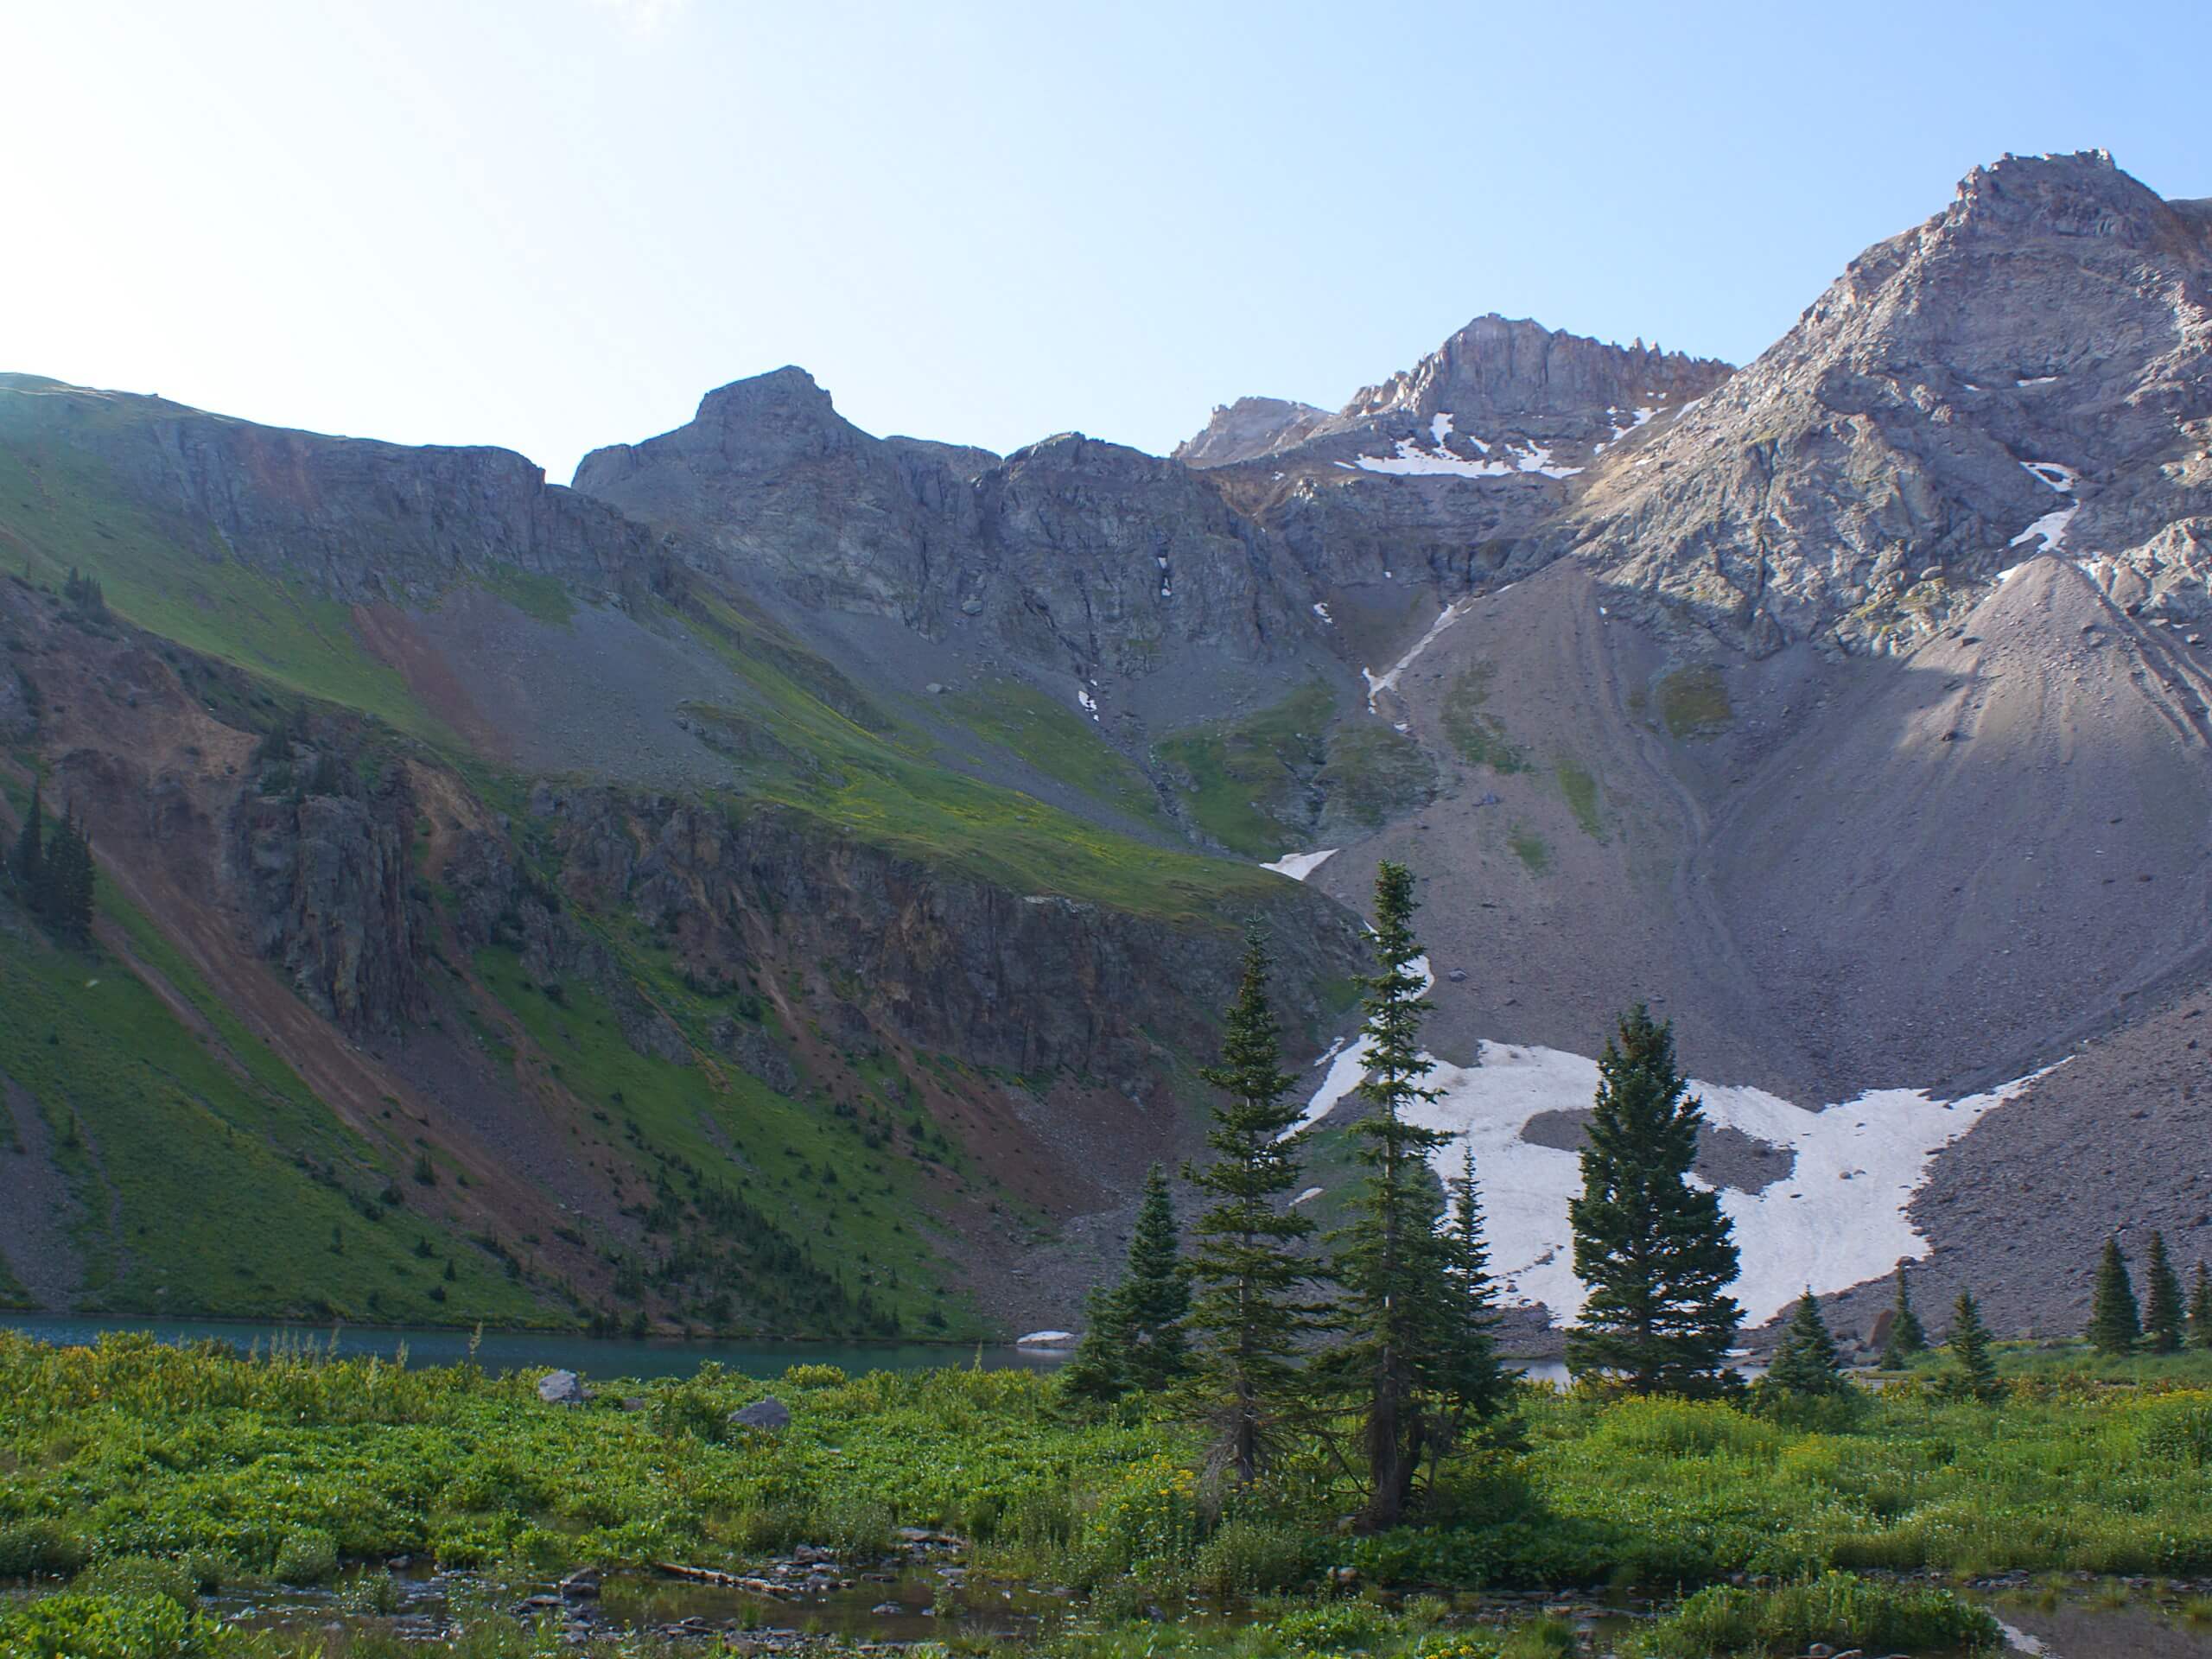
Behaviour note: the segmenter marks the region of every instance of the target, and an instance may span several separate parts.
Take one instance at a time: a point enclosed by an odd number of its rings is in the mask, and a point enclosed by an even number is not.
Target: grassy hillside
[[[541,1293],[509,1278],[500,1260],[419,1210],[396,1161],[346,1128],[272,1052],[245,1032],[149,925],[103,887],[102,907],[197,1016],[190,1026],[112,951],[56,947],[0,902],[0,1071],[33,1095],[79,1211],[72,1239],[85,1270],[81,1306],[180,1313],[291,1315],[401,1322],[538,1322],[566,1315]]]

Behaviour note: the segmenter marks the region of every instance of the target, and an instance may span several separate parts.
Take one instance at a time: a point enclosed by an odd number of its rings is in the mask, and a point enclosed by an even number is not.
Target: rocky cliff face
[[[102,467],[108,480],[201,557],[232,556],[343,601],[431,601],[458,577],[506,568],[555,577],[592,594],[610,594],[649,577],[662,556],[658,537],[590,499],[545,484],[542,470],[516,453],[492,448],[411,447],[264,427],[153,398],[67,386],[27,375],[0,375],[0,439],[28,455],[53,454]]]
[[[1194,646],[1255,658],[1310,605],[1295,568],[1271,567],[1263,537],[1179,465],[1072,434],[1046,440],[1001,461],[984,452],[869,436],[836,414],[828,396],[803,371],[788,368],[710,391],[692,423],[656,439],[594,451],[579,465],[575,487],[678,537],[719,575],[795,602],[804,610],[882,616],[936,639],[958,626],[992,640],[1003,655],[1058,671],[1142,673],[1173,652]]]
[[[1243,397],[1227,405],[1217,405],[1202,431],[1174,447],[1173,458],[1193,467],[1207,467],[1258,459],[1297,446],[1331,419],[1330,412],[1304,403],[1263,397]]]
[[[1865,252],[1773,348],[1633,453],[1611,461],[1560,524],[1535,536],[1518,556],[1527,565],[1572,550],[1650,602],[1647,615],[1674,610],[1759,653],[1807,638],[1847,652],[1904,651],[1973,606],[2004,571],[2043,551],[2076,560],[2120,604],[2187,622],[2203,613],[2212,520],[2212,217],[2202,204],[2164,202],[2100,154],[2006,160],[1969,174],[1943,213]]]
[[[346,1030],[393,1030],[424,1008],[420,969],[429,931],[428,903],[411,895],[408,856],[416,810],[403,779],[396,775],[372,794],[311,794],[294,800],[249,795],[239,802],[232,821],[231,861],[253,927],[253,943],[308,1003]]]

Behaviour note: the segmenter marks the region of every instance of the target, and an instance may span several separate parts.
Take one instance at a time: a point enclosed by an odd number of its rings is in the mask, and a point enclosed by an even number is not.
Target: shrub
[[[0,1607],[0,1651],[13,1659],[169,1659],[198,1650],[203,1623],[167,1596],[101,1597],[71,1592]]]
[[[2000,1629],[1990,1613],[1940,1589],[1897,1586],[1833,1572],[1815,1580],[1761,1592],[1718,1585],[1700,1592],[1656,1623],[1641,1639],[1641,1652],[1650,1659],[1714,1659],[1718,1656],[1801,1654],[1815,1642],[1846,1649],[1948,1651],[1997,1649],[2001,1644]]]
[[[2212,1466],[2212,1396],[2198,1393],[2179,1395],[2150,1402],[2135,1412],[2138,1435],[2145,1459],[2155,1465],[2202,1469]]]
[[[1289,1589],[1313,1577],[1318,1565],[1314,1541],[1297,1529],[1265,1520],[1238,1516],[1224,1522],[1198,1552],[1196,1578],[1201,1588],[1224,1597],[1248,1596]]]
[[[842,1369],[835,1365],[821,1363],[803,1363],[788,1367],[782,1379],[782,1385],[791,1391],[844,1387],[849,1379]]]
[[[87,1553],[81,1541],[54,1520],[36,1519],[0,1525],[0,1580],[26,1578],[35,1574],[71,1575],[82,1567]]]
[[[1607,1410],[1592,1439],[1639,1455],[1675,1458],[1732,1455],[1751,1458],[1771,1456],[1783,1440],[1779,1430],[1726,1403],[1666,1398],[1620,1400]]]
[[[188,1609],[194,1605],[198,1586],[195,1575],[184,1561],[137,1555],[114,1558],[97,1563],[79,1575],[70,1586],[73,1593],[129,1598],[162,1597]]]
[[[335,1541],[328,1532],[315,1528],[296,1528],[284,1535],[276,1550],[271,1569],[273,1576],[283,1584],[309,1585],[325,1582],[335,1575],[338,1563]]]

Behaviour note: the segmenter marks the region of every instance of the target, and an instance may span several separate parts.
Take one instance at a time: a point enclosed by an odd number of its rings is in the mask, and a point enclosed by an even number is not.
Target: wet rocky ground
[[[484,1573],[444,1572],[402,1558],[330,1586],[229,1592],[209,1598],[210,1608],[238,1624],[340,1633],[373,1629],[427,1646],[452,1640],[484,1618],[506,1616],[552,1626],[575,1645],[612,1637],[648,1637],[712,1651],[892,1653],[951,1638],[1014,1640],[1048,1635],[1065,1619],[1105,1614],[1061,1587],[1010,1583],[970,1569],[963,1540],[948,1534],[905,1529],[889,1552],[857,1562],[826,1548],[804,1545],[740,1571],[709,1569],[674,1562],[608,1573],[586,1568],[556,1580],[521,1581]],[[2005,1628],[2009,1652],[2044,1659],[2212,1659],[2212,1580],[2016,1573],[1953,1586],[1990,1608]],[[1455,1621],[1499,1628],[1547,1617],[1568,1622],[1582,1654],[1609,1659],[1663,1600],[1593,1590],[1465,1592],[1447,1596]],[[1110,1616],[1236,1622],[1253,1617],[1251,1610],[1197,1598],[1173,1607],[1140,1601]],[[1339,1588],[1391,1603],[1401,1598],[1351,1582]],[[1813,1659],[1853,1659],[1816,1650]]]

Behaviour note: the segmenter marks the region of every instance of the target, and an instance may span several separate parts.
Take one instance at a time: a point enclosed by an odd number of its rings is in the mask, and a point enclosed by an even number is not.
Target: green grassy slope
[[[0,931],[0,1069],[37,1097],[62,1169],[79,1203],[86,1306],[214,1314],[292,1314],[411,1322],[542,1321],[556,1313],[487,1254],[413,1209],[402,1174],[334,1118],[276,1055],[245,1033],[149,926],[103,887],[102,912],[119,922],[167,982],[216,1023],[207,1038],[193,1031],[112,953],[55,947],[10,912]]]

